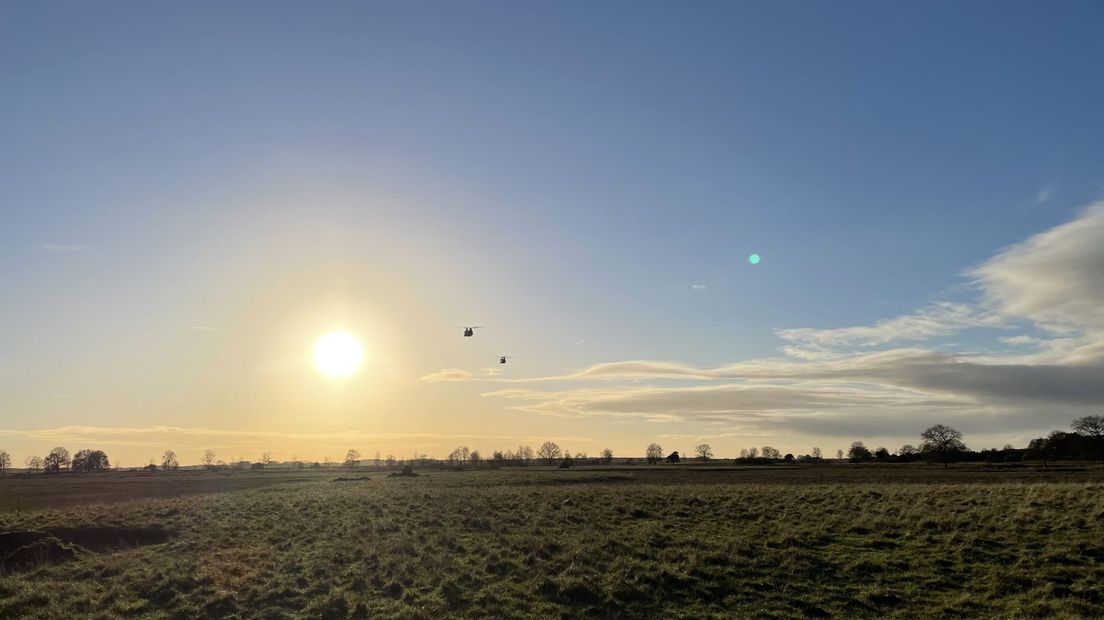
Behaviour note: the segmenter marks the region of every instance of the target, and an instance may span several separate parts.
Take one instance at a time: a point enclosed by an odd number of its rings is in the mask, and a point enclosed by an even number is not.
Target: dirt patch
[[[160,526],[141,527],[82,526],[78,527],[51,527],[40,530],[31,530],[0,532],[0,570],[9,571],[26,569],[44,563],[54,564],[76,559],[85,553],[118,551],[146,545],[163,543],[171,538],[171,533]]]
[[[43,528],[46,532],[63,541],[71,543],[92,551],[101,552],[123,550],[136,547],[167,542],[171,537],[171,533],[160,526],[137,527],[89,526],[78,527],[57,527]]]
[[[368,476],[362,476],[358,477],[338,477],[331,482],[346,482],[367,481],[372,479]]]
[[[75,559],[86,552],[83,548],[63,541],[44,531],[16,531],[0,533],[0,570],[7,571],[21,570],[45,563],[53,564]]]

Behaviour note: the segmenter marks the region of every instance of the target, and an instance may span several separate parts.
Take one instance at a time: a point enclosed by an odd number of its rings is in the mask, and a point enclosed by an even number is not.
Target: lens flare
[[[750,264],[755,265],[759,264],[760,260],[761,260],[759,255],[753,253],[747,259]]]

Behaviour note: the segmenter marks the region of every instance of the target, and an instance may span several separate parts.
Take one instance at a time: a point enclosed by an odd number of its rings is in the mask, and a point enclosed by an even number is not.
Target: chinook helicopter
[[[477,329],[483,328],[483,326],[475,326],[471,327],[465,327],[463,333],[463,337],[470,337],[474,336],[474,330]]]

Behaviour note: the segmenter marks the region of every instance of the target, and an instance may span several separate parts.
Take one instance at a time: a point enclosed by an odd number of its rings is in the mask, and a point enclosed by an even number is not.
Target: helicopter
[[[507,359],[513,358],[515,356],[500,356],[499,359],[499,363],[501,364],[505,364],[507,363]]]
[[[470,337],[474,336],[474,330],[477,329],[483,328],[483,326],[475,326],[471,327],[465,327],[463,333],[463,337]]]

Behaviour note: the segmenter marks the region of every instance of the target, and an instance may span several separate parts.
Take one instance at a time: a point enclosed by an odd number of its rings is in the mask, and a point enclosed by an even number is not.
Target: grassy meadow
[[[821,465],[808,467],[718,468],[695,466],[429,471],[416,478],[388,478],[384,472],[289,471],[8,477],[0,482],[0,531],[45,530],[77,546],[75,556],[63,562],[33,562],[0,572],[0,617],[344,618],[661,617],[849,618],[914,617],[1088,618],[1104,616],[1104,473],[1099,466],[1063,469],[979,467]]]

